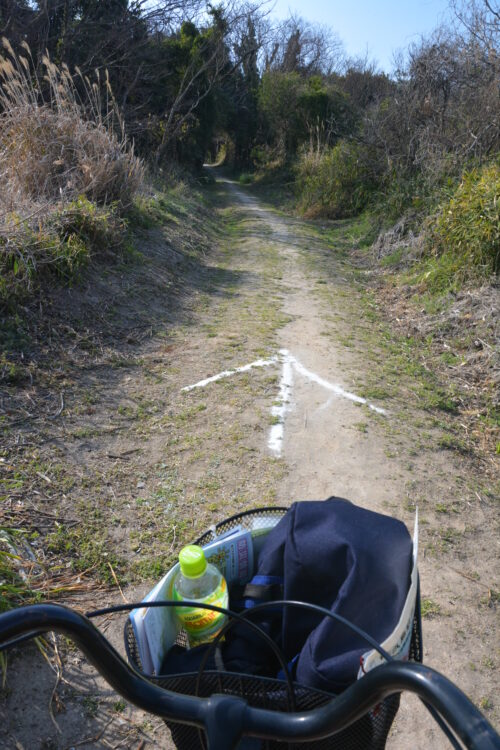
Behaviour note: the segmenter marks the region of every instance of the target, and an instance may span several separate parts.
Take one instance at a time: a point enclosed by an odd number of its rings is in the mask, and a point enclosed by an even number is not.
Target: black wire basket
[[[201,673],[196,672],[162,676],[143,675],[151,682],[171,691],[183,694],[208,697],[215,693],[240,696],[252,706],[283,712],[305,711],[322,706],[332,699],[332,694],[293,682],[291,696],[286,681],[232,672],[206,670]],[[346,729],[328,738],[309,742],[290,743],[249,739],[242,742],[241,747],[250,750],[279,750],[299,748],[307,750],[380,750],[385,747],[390,729],[399,707],[400,695],[396,694],[387,698]],[[287,512],[287,508],[271,507],[237,514],[219,523],[194,542],[202,546],[214,540],[219,535],[239,526],[246,530],[269,529]],[[204,732],[196,728],[167,721],[177,750],[204,750],[206,746]],[[422,662],[422,638],[420,612],[420,599],[417,595],[410,648],[409,660]],[[125,625],[125,647],[129,661],[138,671],[143,672],[137,645],[131,623],[128,619]],[[177,641],[178,645],[187,645],[186,635],[181,631]]]

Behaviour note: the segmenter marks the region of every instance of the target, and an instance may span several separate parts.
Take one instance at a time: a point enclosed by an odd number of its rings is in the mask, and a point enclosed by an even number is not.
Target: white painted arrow
[[[293,368],[302,376],[339,396],[360,404],[367,404],[370,409],[380,414],[386,414],[385,410],[370,403],[364,398],[343,389],[340,385],[331,383],[305,368],[288,350],[283,349],[279,351],[282,364],[282,375],[278,400],[281,404],[272,407],[272,414],[279,417],[281,421],[271,426],[268,442],[269,449],[277,456],[281,456],[284,434],[284,425],[286,412],[291,408],[291,394],[293,382]]]
[[[385,410],[370,403],[364,398],[345,390],[342,386],[330,382],[305,368],[287,349],[281,349],[279,354],[266,360],[261,359],[232,370],[227,370],[188,386],[183,387],[181,391],[188,391],[198,388],[204,387],[209,384],[238,373],[245,372],[255,368],[267,367],[282,362],[282,372],[277,403],[272,406],[270,414],[278,420],[271,427],[268,440],[268,447],[274,455],[280,456],[282,452],[285,417],[292,404],[293,374],[294,370],[302,376],[336,395],[360,404],[366,404],[369,408],[377,413],[385,415]]]
[[[277,363],[280,359],[276,356],[266,360],[261,359],[233,370],[227,370],[188,386],[182,388],[181,391],[189,391],[196,388],[204,387],[211,383],[238,373],[245,372],[251,369],[265,367]]]

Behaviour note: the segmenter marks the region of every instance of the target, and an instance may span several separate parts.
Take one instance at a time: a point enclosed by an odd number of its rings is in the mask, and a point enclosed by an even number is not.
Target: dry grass
[[[105,235],[116,235],[119,228],[115,213],[128,206],[143,180],[143,166],[127,140],[106,73],[102,78],[97,70],[94,83],[77,71],[72,77],[66,65],[57,66],[45,55],[38,70],[27,45],[23,43],[23,54],[16,55],[8,41],[3,38],[4,57],[0,55],[0,241],[0,300],[13,299],[23,291],[31,292],[42,268],[49,266],[68,279],[97,251],[92,241]],[[106,238],[105,245],[116,246]]]
[[[76,76],[72,77],[66,65],[57,66],[45,55],[42,60],[43,76],[38,75],[27,45],[23,46],[27,56],[15,55],[8,41],[3,38],[6,57],[0,57],[0,105],[3,111],[0,118],[0,178],[4,187],[2,198],[5,210],[13,211],[28,198],[32,202],[71,200],[82,194],[97,203],[128,202],[139,186],[142,178],[142,166],[126,139],[122,122],[116,107],[107,74],[101,82],[98,70],[93,84],[77,70]]]
[[[95,582],[94,567],[75,573],[56,561],[42,559],[46,555],[39,549],[36,556],[24,535],[17,530],[12,530],[0,525],[0,613],[19,603],[32,603],[47,599],[51,600],[68,598],[102,589],[103,585]]]

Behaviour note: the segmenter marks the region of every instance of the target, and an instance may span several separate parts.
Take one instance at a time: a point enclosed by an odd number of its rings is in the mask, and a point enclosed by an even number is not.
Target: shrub
[[[75,243],[77,239],[82,242],[94,256],[113,255],[122,248],[126,232],[126,222],[117,216],[113,206],[105,207],[99,207],[81,195],[75,200],[67,204],[61,210],[52,213],[46,225],[55,232],[61,241],[66,244]]]
[[[29,220],[24,220],[17,214],[11,214],[4,217],[3,227],[0,233],[0,304],[12,304],[32,291],[41,279],[49,275],[56,276],[67,282],[73,281],[93,256],[114,254],[124,246],[127,235],[126,223],[114,212],[113,207],[100,207],[81,196],[75,200],[59,207],[47,216],[44,222],[35,227]]]
[[[0,57],[0,180],[2,184],[0,195],[0,303],[7,304],[32,291],[41,277],[49,273],[71,281],[93,255],[116,252],[124,243],[126,228],[119,214],[131,201],[142,181],[143,167],[126,140],[107,77],[101,82],[99,78],[93,83],[79,74],[73,79],[65,65],[57,67],[47,57],[43,58],[44,75],[39,77],[27,45],[23,44],[25,55],[15,55],[8,41],[3,39],[6,57]]]
[[[451,198],[441,208],[432,220],[429,227],[427,251],[430,257],[425,277],[427,285],[436,289],[444,289],[459,285],[466,279],[481,278],[500,271],[500,166],[498,162],[487,166],[464,173],[462,180]]]
[[[362,146],[342,140],[334,147],[320,152],[308,150],[300,157],[296,171],[296,184],[301,209],[309,216],[324,216],[330,218],[344,218],[356,215],[365,207],[377,185],[378,180],[374,168],[375,161],[372,154]]]
[[[239,175],[238,180],[241,185],[247,185],[252,184],[254,180],[254,175],[251,173],[247,172],[243,172]]]
[[[75,82],[65,65],[59,68],[44,55],[43,62],[45,73],[41,81],[30,61],[29,48],[25,45],[26,56],[16,56],[5,38],[2,42],[9,56],[0,59],[0,176],[4,188],[9,194],[9,208],[26,199],[39,203],[45,200],[51,202],[70,199],[82,194],[99,203],[116,201],[127,205],[141,183],[142,167],[126,140],[107,77],[102,84],[99,78],[93,84],[78,74]],[[76,83],[84,92],[80,97]],[[106,97],[102,97],[103,87]]]

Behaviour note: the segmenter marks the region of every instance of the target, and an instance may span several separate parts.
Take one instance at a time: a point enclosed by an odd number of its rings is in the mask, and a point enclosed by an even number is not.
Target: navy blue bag
[[[246,590],[246,607],[268,599],[269,585],[273,587],[281,579],[283,583],[283,598],[318,604],[342,616],[362,628],[380,643],[392,632],[400,617],[409,588],[412,562],[412,540],[404,524],[393,518],[370,511],[337,497],[326,500],[295,503],[267,537],[265,545],[259,557],[256,575]],[[276,612],[267,623],[267,628],[282,648],[288,661],[293,661],[294,677],[301,684],[336,693],[355,681],[360,665],[360,657],[370,648],[365,641],[341,624],[327,617],[294,608],[286,608],[284,612]],[[230,645],[227,661],[231,661],[230,655],[240,652],[252,661],[256,659],[256,644],[252,644],[253,637],[245,636],[239,627],[240,634]]]

